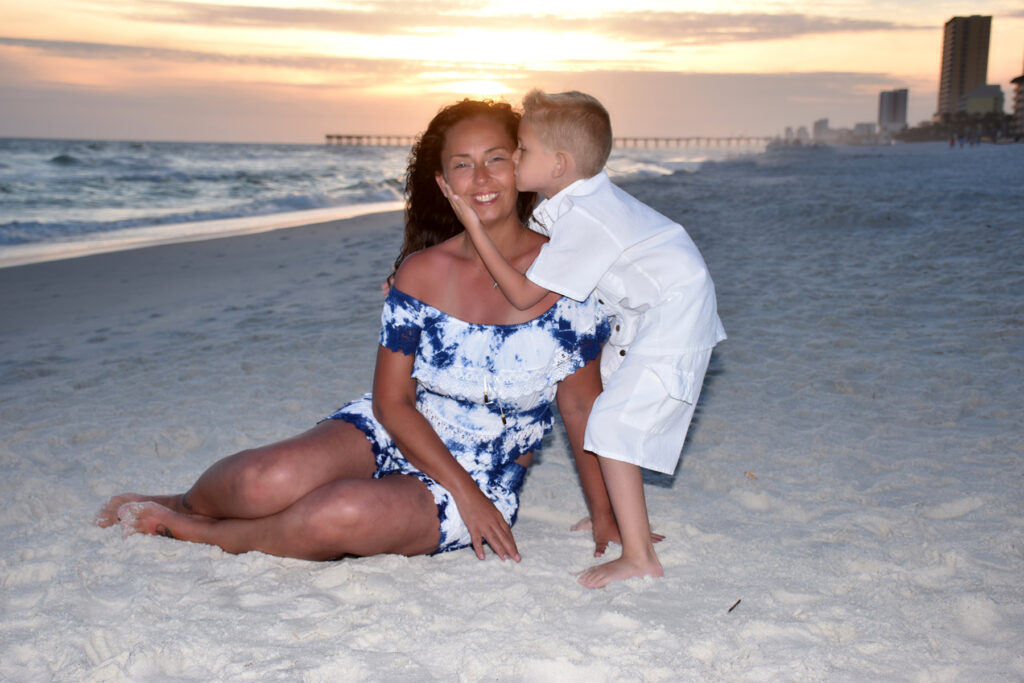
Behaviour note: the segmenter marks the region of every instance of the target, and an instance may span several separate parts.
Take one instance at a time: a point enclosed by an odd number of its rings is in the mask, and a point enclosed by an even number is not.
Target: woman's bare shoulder
[[[420,250],[408,256],[397,271],[393,285],[403,292],[422,301],[428,302],[435,299],[445,279],[442,275],[448,273],[456,256],[451,247],[451,240]]]
[[[513,264],[520,272],[524,272],[528,269],[539,254],[542,247],[550,240],[547,237],[528,229],[525,230],[522,248],[515,258]]]

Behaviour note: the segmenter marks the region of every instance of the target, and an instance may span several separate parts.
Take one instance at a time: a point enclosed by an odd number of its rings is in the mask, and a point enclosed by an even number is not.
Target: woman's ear
[[[446,197],[448,196],[447,189],[446,191],[447,184],[443,174],[440,171],[435,174],[435,180],[443,195]]]

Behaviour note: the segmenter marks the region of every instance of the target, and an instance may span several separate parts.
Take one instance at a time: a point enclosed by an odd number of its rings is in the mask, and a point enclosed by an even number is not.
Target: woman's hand
[[[469,532],[474,550],[478,558],[484,559],[483,543],[485,539],[499,557],[519,561],[520,557],[509,526],[493,503],[489,500],[469,474],[456,460],[438,436],[433,427],[416,407],[416,381],[412,377],[414,356],[380,347],[374,376],[373,405],[374,414],[395,441],[401,453],[415,466],[450,492],[457,508]]]
[[[511,529],[500,512],[490,499],[478,488],[474,489],[455,499],[456,506],[469,532],[475,555],[481,560],[485,559],[483,544],[484,539],[501,560],[511,559],[517,562],[521,561]]]
[[[614,516],[610,515],[598,515],[596,521],[588,516],[583,518],[570,527],[570,531],[581,531],[592,530],[595,544],[595,557],[602,557],[606,551],[609,543],[615,543],[621,546],[621,537]],[[665,536],[651,531],[651,543],[657,543],[664,540]]]

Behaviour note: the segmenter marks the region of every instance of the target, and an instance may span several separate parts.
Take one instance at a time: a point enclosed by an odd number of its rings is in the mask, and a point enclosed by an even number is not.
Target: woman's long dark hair
[[[458,234],[464,229],[435,181],[435,175],[442,170],[441,154],[449,130],[458,123],[471,118],[487,117],[501,124],[515,145],[521,115],[505,102],[479,101],[466,99],[441,109],[413,145],[406,174],[406,192],[405,226],[403,245],[388,280],[392,280],[402,262],[412,253],[437,244]],[[517,200],[517,213],[520,220],[525,223],[533,209],[536,199],[536,193],[519,193]]]

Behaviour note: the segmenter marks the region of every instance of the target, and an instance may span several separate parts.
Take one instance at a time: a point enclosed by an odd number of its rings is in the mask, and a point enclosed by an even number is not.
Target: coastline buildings
[[[884,135],[901,131],[907,127],[907,112],[908,90],[904,88],[890,91],[882,91],[879,96],[878,129],[880,133]]]
[[[991,113],[1004,114],[1004,96],[1000,85],[983,85],[974,89],[961,98],[958,110],[969,115],[978,114],[982,115]]]
[[[813,123],[813,137],[816,142],[826,142],[831,140],[832,136],[828,118],[824,118],[818,120]]]
[[[973,15],[968,17],[954,17],[945,22],[937,110],[930,121],[911,128],[907,124],[909,90],[904,88],[879,92],[877,124],[859,123],[852,128],[831,129],[828,118],[817,119],[812,126],[814,144],[890,144],[894,141],[919,141],[959,139],[974,142],[986,140],[1001,142],[1009,136],[1019,141],[1024,140],[1024,73],[1012,80],[1015,90],[1011,98],[1012,115],[1004,113],[1005,98],[1001,85],[986,83],[992,16]],[[798,142],[791,128],[786,128],[785,142]]]
[[[1012,136],[1016,138],[1024,138],[1024,65],[1022,65],[1022,74],[1011,81],[1015,87],[1013,110],[1009,133]]]
[[[823,118],[813,122],[813,139],[816,144],[875,144],[878,140],[875,123],[858,123],[854,125],[853,129],[845,128],[834,129],[830,127],[829,119]]]
[[[977,88],[987,84],[987,70],[992,16],[973,15],[969,17],[954,17],[945,23],[937,110],[934,117],[936,121],[948,120],[961,110],[961,100]]]

